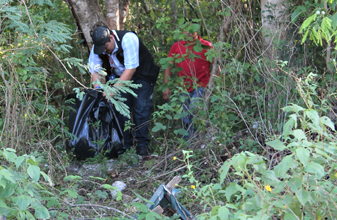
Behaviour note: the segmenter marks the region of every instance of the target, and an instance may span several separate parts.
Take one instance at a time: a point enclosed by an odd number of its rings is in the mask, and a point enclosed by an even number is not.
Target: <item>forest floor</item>
[[[194,154],[190,161],[192,167],[189,171],[186,157],[181,150],[165,150],[159,157],[155,152],[152,156],[145,158],[139,158],[133,149],[121,155],[116,159],[112,159],[108,160],[107,158],[82,161],[71,161],[67,169],[68,175],[76,175],[82,178],[78,185],[77,193],[82,199],[84,203],[96,204],[105,207],[113,207],[128,215],[132,215],[135,211],[130,205],[134,202],[141,202],[146,204],[154,194],[160,185],[166,185],[176,176],[182,177],[181,182],[175,187],[179,192],[178,200],[191,214],[195,216],[209,210],[204,210],[204,204],[200,204],[200,200],[196,201],[196,190],[190,186],[198,185],[194,181],[190,182],[190,177],[195,177],[200,184],[207,184],[217,179],[218,171],[223,162],[214,161],[215,156],[214,152],[205,149],[205,140],[201,142],[197,141],[190,145],[188,151],[199,152]],[[101,188],[103,184],[112,185],[118,181],[120,181],[126,184],[126,188],[122,192],[122,199],[118,201],[111,196],[111,192]],[[104,190],[107,194],[99,196]],[[188,176],[185,175],[191,171],[194,171]],[[166,215],[172,215],[172,212],[166,213]]]

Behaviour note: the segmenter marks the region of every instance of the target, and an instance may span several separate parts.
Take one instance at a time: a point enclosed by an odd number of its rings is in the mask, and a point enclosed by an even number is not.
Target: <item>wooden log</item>
[[[160,215],[164,212],[164,209],[159,205],[152,210],[153,211]]]
[[[172,191],[175,187],[175,185],[179,183],[181,181],[181,177],[179,176],[175,176],[166,186],[167,190],[168,189],[171,193]]]

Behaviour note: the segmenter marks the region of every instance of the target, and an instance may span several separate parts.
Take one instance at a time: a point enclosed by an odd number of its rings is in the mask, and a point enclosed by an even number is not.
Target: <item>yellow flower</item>
[[[178,159],[174,156],[173,159],[174,160]]]
[[[176,186],[178,186],[177,182],[175,185]]]
[[[191,185],[191,188],[194,189],[196,188],[195,185]]]
[[[272,188],[268,185],[267,186],[266,184],[265,189],[270,192],[272,191]]]
[[[286,207],[288,206],[284,206],[284,209],[288,208]]]

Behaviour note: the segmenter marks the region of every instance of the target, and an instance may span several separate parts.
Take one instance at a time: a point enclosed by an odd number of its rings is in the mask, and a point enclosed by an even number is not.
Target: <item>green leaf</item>
[[[220,173],[220,183],[222,184],[226,178],[227,176],[228,171],[231,165],[231,162],[230,161],[226,161],[222,166],[219,171]]]
[[[288,184],[290,187],[291,191],[295,192],[299,190],[299,189],[302,185],[302,181],[301,178],[297,177],[292,178],[290,179]]]
[[[6,187],[4,188],[0,188],[0,199],[5,199],[10,196],[15,192],[15,187],[16,189],[17,184],[6,184]]]
[[[223,206],[224,207],[219,208],[218,211],[218,216],[220,219],[221,220],[227,220],[229,216],[230,212],[229,212],[228,208],[227,208]]]
[[[307,138],[303,130],[299,129],[297,129],[293,131],[293,134],[298,141],[306,140]]]
[[[41,205],[39,206],[34,207],[35,211],[35,217],[39,219],[49,219],[50,217],[48,209]]]
[[[311,121],[315,124],[313,125],[319,126],[319,120],[320,118],[317,111],[312,109],[308,109],[310,110],[305,110],[304,112],[307,117],[311,119]]]
[[[214,206],[211,211],[211,216],[214,216],[218,214],[218,208],[219,210],[220,206]]]
[[[152,9],[150,12],[150,16],[152,20],[155,20],[156,17],[154,11]]]
[[[106,199],[108,195],[108,193],[104,191],[98,190],[95,191],[95,196],[96,194],[98,198],[102,199]]]
[[[118,187],[113,187],[113,186],[108,184],[104,184],[101,186],[105,189],[109,190],[113,190],[113,188],[117,188]]]
[[[32,165],[38,166],[38,161],[33,157],[31,157],[31,158],[27,160],[27,164],[28,163]]]
[[[15,180],[11,177],[13,177],[13,174],[8,171],[7,169],[4,169],[0,170],[0,180],[2,176],[3,177],[9,181],[13,183],[15,183]]]
[[[305,205],[310,198],[310,197],[309,193],[302,188],[297,191],[295,193],[298,199],[301,203],[304,207]]]
[[[21,157],[17,157],[15,161],[15,164],[18,169],[19,167],[24,160],[26,158],[23,156],[19,156]]]
[[[28,175],[36,182],[39,180],[40,176],[40,168],[38,166],[34,165],[32,165],[30,164],[27,170]]]
[[[176,129],[178,130],[174,130],[174,132],[177,136],[179,134],[182,135],[189,135],[189,133],[184,129]]]
[[[268,170],[266,174],[266,177],[273,181],[277,182],[281,182],[280,181],[276,175],[275,176],[275,171],[273,170]]]
[[[152,132],[158,132],[160,130],[166,130],[166,126],[165,126],[161,123],[155,123],[155,125],[152,129]]]
[[[7,207],[0,207],[0,213],[5,216],[9,216],[11,214],[15,211],[15,209]]]
[[[230,197],[235,193],[238,192],[237,184],[236,182],[232,182],[226,189],[225,191],[226,191],[225,193],[227,201],[229,202],[230,201]]]
[[[83,178],[80,176],[69,175],[69,176],[64,177],[63,181],[66,182],[74,182]]]
[[[323,124],[327,126],[332,130],[335,131],[335,126],[333,122],[332,123],[331,119],[326,116],[322,116],[324,117],[320,117],[322,118],[320,119]]]
[[[305,171],[309,172],[310,173],[315,173],[317,177],[318,178],[322,178],[325,174],[324,168],[320,164],[312,162],[308,163],[305,169]]]
[[[290,168],[292,164],[292,159],[293,155],[288,155],[286,156],[285,156],[279,164],[274,167],[275,174],[280,177],[282,178],[286,178],[288,175],[286,174],[287,172]]]
[[[268,145],[272,147],[277,150],[280,150],[281,151],[285,149],[287,147],[282,143],[284,142],[282,142],[278,139],[271,141],[265,143]]]
[[[47,207],[50,208],[58,204],[60,204],[57,197],[52,197],[50,198],[49,199],[49,200],[47,204]]]
[[[136,202],[137,203],[133,203],[130,205],[132,205],[138,210],[144,213],[148,213],[149,211],[148,205],[147,207],[145,204],[144,204]]]
[[[48,181],[50,186],[53,186],[53,184],[51,179],[47,174],[42,171],[40,171],[40,175],[41,173],[44,178],[46,182],[47,181]]]
[[[203,49],[200,41],[198,40],[196,44],[193,48],[194,51],[198,52],[202,52]]]
[[[292,196],[291,201],[285,204],[287,204],[287,205],[297,217],[296,219],[299,220],[297,219],[302,219],[302,213],[301,204],[297,198],[298,197]],[[290,219],[292,219],[291,217]]]
[[[295,22],[301,13],[305,13],[307,10],[307,8],[306,7],[301,5],[302,6],[297,6],[292,15],[291,14],[291,18],[292,22]]]
[[[295,123],[295,120],[292,118],[290,118],[285,124],[283,127],[283,137],[286,138],[287,138],[290,132],[294,127]]]
[[[15,203],[16,203],[20,210],[26,210],[28,206],[32,203],[33,199],[30,197],[23,195],[16,197],[13,199]]]
[[[305,168],[309,160],[310,154],[309,150],[306,149],[302,147],[303,148],[300,148],[296,149],[296,152],[297,156],[302,164],[303,164],[303,165]]]
[[[337,13],[335,13],[332,17],[332,23],[331,24],[333,29],[336,29],[337,25]]]
[[[158,213],[152,212],[150,212],[146,214],[146,218],[144,219],[149,220],[162,219],[160,215]]]
[[[298,112],[303,110],[303,108],[295,104],[290,105],[292,106],[287,106],[283,108],[282,109],[286,112],[293,112],[298,113]]]

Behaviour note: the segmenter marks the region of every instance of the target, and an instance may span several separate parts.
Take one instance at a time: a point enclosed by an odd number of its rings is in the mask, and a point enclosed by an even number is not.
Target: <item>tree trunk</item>
[[[108,26],[111,29],[119,30],[120,28],[120,17],[119,0],[105,0],[106,14],[106,18]]]
[[[265,57],[271,60],[276,59],[277,55],[277,45],[274,45],[274,40],[277,39],[277,41],[280,39],[281,35],[284,31],[283,28],[283,23],[285,20],[285,14],[286,10],[284,6],[287,0],[261,0],[261,13],[262,21],[263,37],[263,41],[264,57]]]
[[[78,29],[81,30],[84,38],[87,43],[89,50],[91,50],[93,44],[90,33],[97,24],[103,25],[107,25],[110,29],[123,30],[129,8],[130,0],[105,0],[106,13],[106,17],[105,17],[99,4],[97,0],[65,0],[67,3],[77,24]]]
[[[91,50],[93,44],[90,32],[95,24],[98,22],[104,22],[105,18],[99,5],[97,0],[66,0],[67,3],[76,21],[78,27],[82,32],[90,50]]]

